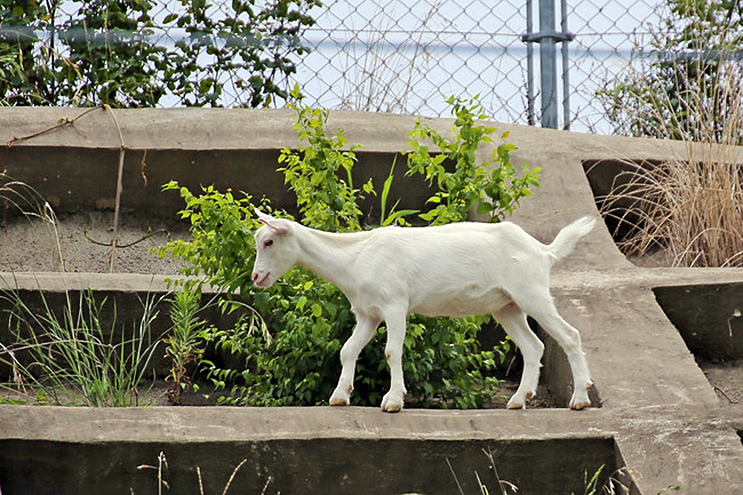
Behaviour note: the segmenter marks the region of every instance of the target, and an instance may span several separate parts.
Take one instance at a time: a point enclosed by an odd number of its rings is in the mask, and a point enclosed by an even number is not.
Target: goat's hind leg
[[[521,409],[526,407],[527,401],[533,398],[536,394],[539,378],[544,345],[541,341],[528,326],[527,316],[514,302],[509,304],[493,314],[496,319],[502,326],[511,339],[518,347],[523,357],[523,370],[520,385],[507,404],[507,409]]]
[[[350,396],[353,390],[353,385],[355,374],[356,362],[361,351],[368,343],[373,336],[380,322],[362,314],[356,313],[357,324],[351,336],[346,342],[342,348],[340,354],[342,369],[338,384],[329,400],[330,406],[345,406],[350,404]]]
[[[537,304],[533,304],[528,312],[549,335],[553,337],[566,354],[572,372],[573,382],[573,392],[569,408],[579,410],[591,405],[588,392],[593,385],[585,355],[583,351],[580,333],[560,316],[551,297],[546,296]]]

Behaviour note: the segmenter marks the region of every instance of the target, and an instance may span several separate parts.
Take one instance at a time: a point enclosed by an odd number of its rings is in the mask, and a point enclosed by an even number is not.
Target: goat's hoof
[[[350,402],[350,398],[349,394],[345,394],[342,392],[335,391],[331,396],[328,403],[332,406],[348,406]]]
[[[570,409],[575,410],[582,410],[586,408],[591,406],[590,398],[580,398],[582,399],[573,398],[569,405]]]
[[[592,386],[590,382],[584,389],[578,389],[574,391],[573,395],[569,404],[570,409],[577,410],[581,410],[591,406],[591,401],[588,392]]]
[[[507,404],[507,409],[515,410],[520,409],[526,409],[527,403],[531,400],[536,396],[536,392],[531,390],[523,394],[517,391],[511,398]]]
[[[382,406],[382,410],[385,412],[392,413],[399,412],[403,409],[403,405],[401,404],[394,403],[392,404],[387,404]]]
[[[403,409],[403,400],[401,396],[398,400],[397,398],[392,398],[389,393],[384,396],[381,407],[384,412],[390,412],[388,413],[398,412]]]

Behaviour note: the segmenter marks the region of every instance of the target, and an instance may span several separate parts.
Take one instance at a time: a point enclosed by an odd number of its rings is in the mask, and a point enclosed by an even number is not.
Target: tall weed
[[[44,294],[40,290],[41,310],[29,306],[16,291],[4,291],[0,296],[0,300],[10,305],[9,327],[16,340],[9,345],[3,344],[0,350],[0,361],[13,369],[17,388],[29,386],[36,391],[36,396],[55,404],[117,407],[139,405],[139,388],[151,369],[149,365],[158,345],[151,335],[151,324],[157,315],[157,300],[149,296],[144,300],[142,317],[129,333],[116,328],[115,316],[110,328],[104,328],[101,319],[101,311],[106,302],[96,303],[92,291],[88,290],[75,295],[66,291],[62,315],[57,315]]]
[[[736,55],[740,50],[740,13],[722,4],[711,2],[672,1],[668,20],[651,29],[649,44],[641,48],[650,55],[641,58],[597,93],[620,134],[683,141],[685,153],[671,153],[663,163],[650,165],[629,163],[625,172],[617,178],[614,190],[604,199],[603,213],[616,221],[619,231],[629,233],[622,239],[620,247],[629,255],[663,254],[667,263],[676,266],[743,266],[743,196],[741,192],[741,149],[743,142],[743,69]]]
[[[680,139],[685,143],[685,156],[672,156],[661,164],[651,165],[628,162],[625,172],[617,177],[612,191],[605,198],[600,198],[602,213],[615,221],[618,231],[628,232],[620,241],[620,247],[626,254],[638,256],[665,251],[669,263],[674,266],[743,266],[743,175],[740,146],[743,141],[743,73],[731,62],[699,59],[695,70],[689,70],[688,64],[675,70],[676,86],[688,88],[676,98],[651,90],[664,81],[644,80],[638,73],[633,86],[652,96],[652,104],[641,109],[648,114],[633,117],[646,123],[654,123],[653,134],[670,139]]]
[[[205,320],[200,317],[201,308],[201,293],[188,287],[175,292],[170,299],[170,318],[172,325],[170,332],[162,339],[165,346],[165,357],[170,363],[170,371],[166,379],[169,384],[166,394],[170,405],[180,405],[183,392],[197,391],[198,387],[191,379],[205,351],[204,341],[208,339],[209,329]]]

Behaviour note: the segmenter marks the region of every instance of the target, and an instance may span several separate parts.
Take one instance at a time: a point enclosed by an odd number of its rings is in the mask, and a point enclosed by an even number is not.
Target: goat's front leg
[[[345,406],[350,404],[350,396],[353,390],[356,362],[361,351],[371,339],[381,321],[356,312],[357,324],[351,336],[346,342],[342,348],[340,354],[340,358],[342,366],[342,370],[337,387],[331,396],[329,402],[331,406]]]
[[[404,396],[407,392],[405,387],[402,364],[402,358],[406,328],[406,311],[400,311],[386,317],[387,331],[387,342],[385,350],[385,355],[390,369],[391,381],[390,391],[383,397],[381,408],[384,412],[397,412],[403,409]]]

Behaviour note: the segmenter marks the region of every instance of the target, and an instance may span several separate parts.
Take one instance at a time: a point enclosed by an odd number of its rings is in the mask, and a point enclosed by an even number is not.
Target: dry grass
[[[169,470],[167,459],[164,452],[160,452],[157,466],[144,464],[137,467],[138,470],[151,470],[156,471],[157,475],[158,489],[158,495],[162,495],[169,492],[170,488],[170,482],[167,478],[167,474]],[[228,492],[236,476],[240,470],[249,460],[243,459],[233,470],[222,492],[222,495],[227,495]],[[204,486],[201,468],[197,466],[196,468],[199,488],[199,494],[205,495],[205,491]],[[269,486],[273,480],[273,477],[268,477],[260,495],[266,495]],[[134,489],[130,487],[130,494],[135,495]]]
[[[625,254],[642,256],[664,250],[672,266],[743,266],[743,149],[740,145],[743,141],[743,70],[733,62],[715,62],[714,77],[699,75],[697,80],[685,81],[688,92],[681,95],[681,112],[670,112],[674,106],[661,98],[644,109],[651,112],[646,120],[664,123],[655,135],[668,138],[680,138],[685,144],[686,156],[674,156],[659,165],[628,163],[626,172],[617,176],[612,192],[601,200],[603,214],[618,224],[617,230],[627,233],[618,243]],[[679,69],[678,74],[688,73]],[[701,69],[696,74],[705,74]]]
[[[399,29],[393,20],[395,13],[380,10],[375,16],[367,31],[358,31],[348,49],[344,50],[346,60],[344,67],[359,67],[347,72],[340,83],[341,109],[347,109],[363,111],[408,113],[412,111],[409,99],[413,93],[412,89],[424,81],[431,58],[424,39],[424,33],[437,30],[433,25],[440,14],[440,3],[436,3],[425,14],[420,23],[413,31],[415,38],[411,43],[404,43],[397,46],[396,33]]]

